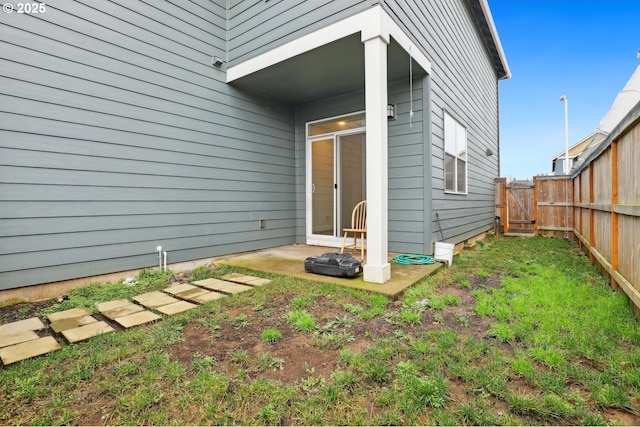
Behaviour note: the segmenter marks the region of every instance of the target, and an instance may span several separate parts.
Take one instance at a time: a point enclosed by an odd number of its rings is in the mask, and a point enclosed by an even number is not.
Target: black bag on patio
[[[328,276],[339,277],[356,277],[363,271],[361,262],[350,254],[345,253],[341,254],[335,253],[326,253],[322,255],[309,257],[305,259],[305,271]]]

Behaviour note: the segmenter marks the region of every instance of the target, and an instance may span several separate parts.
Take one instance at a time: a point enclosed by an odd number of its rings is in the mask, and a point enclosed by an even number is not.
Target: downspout
[[[496,82],[496,91],[497,107],[497,111],[496,120],[498,133],[497,138],[497,177],[501,177],[501,161],[500,157],[501,151],[501,140],[500,117],[500,97],[499,84],[500,78]]]

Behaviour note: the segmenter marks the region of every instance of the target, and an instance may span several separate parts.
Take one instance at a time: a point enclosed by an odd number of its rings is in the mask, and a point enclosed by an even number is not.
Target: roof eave
[[[477,24],[485,42],[485,44],[493,60],[498,76],[499,80],[511,79],[511,74],[501,42],[496,28],[491,13],[487,0],[467,0],[470,6]]]

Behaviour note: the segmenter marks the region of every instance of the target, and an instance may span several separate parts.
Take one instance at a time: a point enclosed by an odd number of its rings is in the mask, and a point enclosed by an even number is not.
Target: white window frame
[[[312,148],[311,146],[314,141],[333,138],[334,144],[334,149],[337,149],[336,141],[342,136],[366,132],[366,120],[363,127],[351,128],[342,131],[338,130],[326,133],[310,136],[310,130],[311,126],[320,122],[327,122],[347,118],[359,116],[365,117],[365,110],[358,111],[349,113],[306,122],[305,127],[306,144],[305,147],[306,153],[305,157],[306,175],[306,193],[305,197],[306,203],[306,244],[333,247],[341,247],[343,238],[341,232],[336,236],[314,234],[310,233],[313,228],[312,219],[312,203],[311,205],[313,191],[312,180]],[[338,208],[333,210],[337,212],[342,208],[336,206],[339,202],[334,193],[334,205]],[[337,218],[334,217],[334,224],[337,224]]]
[[[466,128],[448,112],[444,110],[444,127],[443,168],[444,174],[443,178],[444,184],[444,192],[450,194],[457,194],[468,195],[468,162],[469,160],[467,135]],[[453,167],[453,189],[447,188],[447,153],[454,158]],[[464,162],[464,189],[462,192],[458,187],[458,174],[459,176],[458,165],[459,161]]]

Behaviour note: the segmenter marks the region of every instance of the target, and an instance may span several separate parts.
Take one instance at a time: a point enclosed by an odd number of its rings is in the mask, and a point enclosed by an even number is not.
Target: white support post
[[[387,46],[390,40],[389,33],[384,31],[384,27],[379,20],[377,24],[362,31],[362,40],[365,50],[365,87],[366,131],[366,172],[367,208],[367,228],[366,263],[364,267],[363,281],[382,284],[388,281],[391,276],[391,267],[388,260],[388,127],[386,110],[387,102]]]

